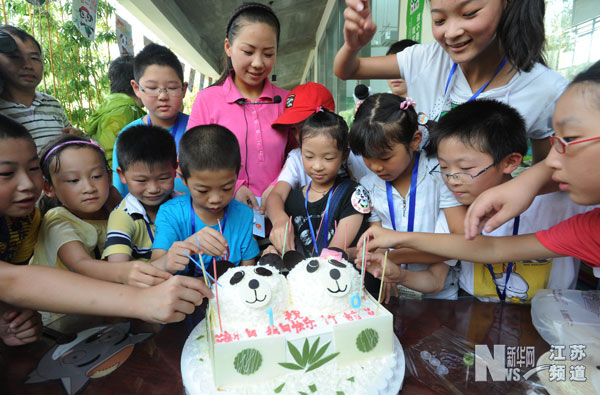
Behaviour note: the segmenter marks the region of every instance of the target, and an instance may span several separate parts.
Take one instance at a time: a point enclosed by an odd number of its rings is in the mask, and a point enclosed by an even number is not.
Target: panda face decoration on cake
[[[220,286],[218,290],[220,311],[223,327],[230,331],[241,330],[252,327],[265,327],[269,325],[269,315],[265,312],[272,307],[273,317],[278,320],[289,305],[289,292],[286,279],[277,269],[269,265],[261,266],[240,266],[231,268],[218,278]],[[210,302],[216,310],[216,301],[214,297]],[[243,321],[239,317],[244,317]]]
[[[273,291],[268,278],[276,274],[270,269],[263,266],[258,266],[254,267],[243,267],[236,269],[229,281],[229,285],[233,286],[237,290],[241,300],[250,308],[260,309],[268,305]]]
[[[309,258],[302,261],[292,269],[287,277],[290,289],[292,308],[317,314],[342,312],[351,309],[350,297],[360,291],[361,280],[359,272],[347,261],[339,257],[328,256]]]
[[[334,297],[343,297],[349,293],[351,279],[348,271],[346,269],[348,265],[335,259],[320,259],[314,258],[309,260],[305,267],[307,272],[308,273],[313,275],[308,277],[319,277],[316,281],[323,285],[329,294]]]

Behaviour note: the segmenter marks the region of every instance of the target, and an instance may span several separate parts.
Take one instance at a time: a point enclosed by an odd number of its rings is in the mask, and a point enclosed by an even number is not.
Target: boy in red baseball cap
[[[300,149],[297,148],[289,152],[288,156],[274,188],[267,199],[267,215],[275,227],[268,237],[276,250],[280,252],[283,245],[284,233],[276,230],[282,228],[276,226],[278,222],[289,220],[283,206],[292,188],[307,186],[311,179],[304,171]],[[335,103],[332,95],[328,89],[320,83],[308,82],[292,89],[286,98],[284,112],[271,126],[277,129],[287,127],[294,128],[297,140],[304,121],[321,107],[335,112]],[[347,164],[353,176],[357,181],[370,172],[361,158],[350,153]]]

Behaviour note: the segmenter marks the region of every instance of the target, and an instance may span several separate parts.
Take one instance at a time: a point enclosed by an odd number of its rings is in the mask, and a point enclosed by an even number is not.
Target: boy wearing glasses
[[[189,116],[180,112],[188,84],[184,81],[182,65],[175,54],[167,48],[158,44],[150,43],[134,57],[134,78],[131,82],[135,95],[141,100],[149,114],[130,123],[123,130],[135,125],[149,125],[162,127],[168,130],[174,138],[178,153],[180,139],[186,130]],[[113,184],[124,198],[129,193],[127,186],[121,183],[116,170],[118,166],[115,143],[112,162],[113,176]],[[188,191],[181,178],[177,177],[175,181],[175,190],[184,193]]]
[[[470,205],[483,191],[511,180],[511,174],[519,165],[527,149],[527,144],[524,121],[516,110],[502,103],[491,100],[477,100],[460,105],[445,115],[431,131],[428,153],[438,156],[439,166],[431,172],[439,174],[461,204]],[[566,289],[575,287],[580,262],[573,258],[553,255],[555,259],[528,260],[516,261],[487,259],[497,252],[486,248],[479,249],[459,235],[450,236],[453,242],[441,243],[446,235],[418,233],[394,233],[378,229],[369,229],[368,234],[375,239],[368,244],[374,248],[389,247],[408,247],[461,260],[459,282],[462,289],[484,301],[507,301],[517,303],[528,303],[539,288]],[[532,233],[552,226],[567,218],[586,211],[586,207],[574,204],[565,192],[557,192],[537,197],[529,208],[519,218],[505,224],[488,235],[493,236],[508,236]],[[494,264],[477,264],[489,262]]]

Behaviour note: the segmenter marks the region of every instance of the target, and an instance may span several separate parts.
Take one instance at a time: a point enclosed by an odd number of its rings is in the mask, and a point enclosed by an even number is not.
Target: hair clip
[[[429,120],[426,114],[422,112],[419,112],[417,115],[417,122],[419,125],[426,126]]]
[[[316,109],[316,113],[323,112],[324,112],[324,110],[322,106],[318,106]]]
[[[400,109],[402,110],[406,110],[410,107],[408,106],[416,107],[416,103],[414,102],[412,98],[408,97],[405,100],[400,103]]]

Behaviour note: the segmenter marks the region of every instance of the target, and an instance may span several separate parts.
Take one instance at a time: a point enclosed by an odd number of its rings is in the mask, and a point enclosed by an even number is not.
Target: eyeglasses
[[[435,170],[439,167],[439,163],[430,172],[430,174],[439,174],[443,179],[445,175],[446,180],[444,181],[448,181],[452,178],[458,182],[462,184],[472,184],[475,178],[479,176],[495,165],[493,162],[492,164],[478,172],[477,174],[473,175],[469,173],[465,172],[448,173],[437,170]]]
[[[180,97],[183,93],[183,87],[170,87],[166,88],[150,87],[145,88],[140,85],[140,90],[146,94],[151,97],[158,97],[163,92],[167,93],[168,96],[173,97]]]
[[[568,146],[600,139],[600,136],[581,140],[567,142],[561,137],[553,135],[555,136],[550,136],[550,141],[555,150],[560,154],[564,154],[566,151],[567,146]]]

